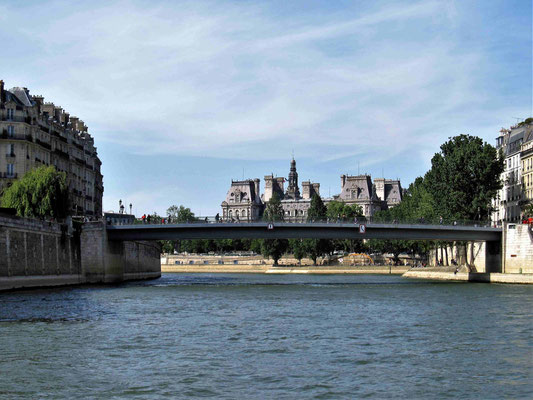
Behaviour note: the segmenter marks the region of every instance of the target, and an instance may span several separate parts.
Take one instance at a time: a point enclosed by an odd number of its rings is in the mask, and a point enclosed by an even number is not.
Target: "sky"
[[[82,119],[89,127],[104,166],[104,210],[117,210],[119,198],[138,215],[151,212],[162,214],[173,204],[189,206],[197,215],[215,215],[233,180],[260,178],[263,191],[264,175],[288,176],[290,157],[296,158],[300,181],[321,182],[321,195],[328,196],[340,193],[340,174],[370,173],[372,177],[399,178],[404,188],[430,168],[432,156],[448,138],[462,133],[479,136],[493,145],[500,130],[532,115],[532,4],[530,0],[438,1],[316,1],[312,0],[232,1],[171,1],[148,0],[36,1],[0,0],[0,77],[8,87],[23,86]]]

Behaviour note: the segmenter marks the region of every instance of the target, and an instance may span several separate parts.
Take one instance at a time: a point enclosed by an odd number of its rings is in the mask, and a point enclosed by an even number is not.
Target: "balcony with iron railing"
[[[0,173],[0,178],[13,179],[17,179],[18,175],[17,173],[1,172]]]
[[[6,158],[15,158],[16,156],[14,152],[11,152],[6,154]]]
[[[12,116],[4,115],[0,117],[1,122],[2,121],[11,122],[24,122],[30,124],[31,122],[31,117],[17,116]]]
[[[39,139],[36,139],[35,142],[36,143],[45,148],[49,150],[51,150],[51,144],[43,141]]]
[[[7,132],[9,131],[5,130],[0,134],[0,139],[9,140],[23,140],[32,141],[31,135],[27,134],[15,133],[9,133]]]
[[[69,159],[69,155],[68,153],[64,151],[59,148],[57,148],[53,150],[53,153],[63,158],[68,159]]]

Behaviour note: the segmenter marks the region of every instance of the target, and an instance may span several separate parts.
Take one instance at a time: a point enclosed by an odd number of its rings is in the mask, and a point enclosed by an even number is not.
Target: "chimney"
[[[318,194],[316,195],[320,196],[320,183],[313,183],[312,185],[314,194]]]
[[[80,130],[79,127],[79,118],[73,116],[69,118],[69,119],[72,124],[72,129],[75,130]]]
[[[254,178],[254,186],[255,190],[256,202],[260,203],[260,179],[256,178],[255,180]]]
[[[61,123],[62,117],[62,111],[63,111],[61,107],[54,107],[54,120],[55,118],[56,122]]]
[[[5,101],[4,96],[4,81],[2,80],[0,80],[0,102],[4,102]]]
[[[345,185],[346,179],[346,175],[342,174],[344,175],[341,175],[341,187],[342,189]]]

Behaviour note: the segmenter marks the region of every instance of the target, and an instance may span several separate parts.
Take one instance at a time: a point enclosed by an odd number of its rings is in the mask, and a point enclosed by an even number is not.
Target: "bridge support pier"
[[[160,247],[156,242],[109,240],[107,236],[107,232],[103,223],[90,223],[84,225],[81,236],[81,269],[87,283],[108,283],[121,282],[126,280],[147,279],[157,278],[161,276],[160,255]]]

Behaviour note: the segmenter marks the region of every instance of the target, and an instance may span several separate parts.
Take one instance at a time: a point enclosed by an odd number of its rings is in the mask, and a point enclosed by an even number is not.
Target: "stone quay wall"
[[[19,288],[70,285],[89,283],[100,283],[119,282],[127,280],[156,278],[160,276],[160,246],[153,242],[108,242],[104,223],[85,223],[81,231],[77,233],[67,225],[30,219],[6,216],[0,216],[0,291]]]
[[[504,273],[514,273],[533,274],[533,228],[531,225],[521,224],[506,224],[504,231],[503,244],[504,249],[503,270]]]
[[[48,286],[77,284],[83,282],[80,259],[79,241],[66,231],[66,226],[51,222],[13,217],[6,217],[0,216],[0,290],[34,286]]]

